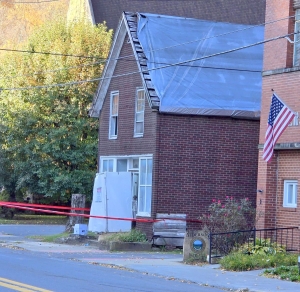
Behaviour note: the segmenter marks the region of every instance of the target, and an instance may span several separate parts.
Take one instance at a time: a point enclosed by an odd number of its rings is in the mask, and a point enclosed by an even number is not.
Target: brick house
[[[284,227],[299,226],[300,216],[299,199],[297,200],[297,190],[300,177],[300,131],[298,115],[300,108],[299,90],[300,72],[299,62],[300,58],[300,39],[299,35],[291,35],[290,39],[295,41],[294,44],[286,39],[282,39],[270,42],[265,44],[264,53],[262,100],[260,133],[259,140],[259,156],[257,189],[259,190],[257,198],[257,209],[261,215],[257,225],[258,228],[277,228]],[[277,142],[275,148],[274,155],[270,163],[266,163],[262,158],[263,146],[264,142],[271,99],[272,89],[276,92],[279,97],[296,113],[295,119],[286,129]],[[284,19],[265,26],[265,38],[269,39],[274,37],[286,35],[295,32],[299,32],[300,22],[300,0],[267,0],[266,13],[266,22],[283,18]]]
[[[254,43],[263,40],[263,27],[214,22],[159,15],[131,13],[123,13],[114,40],[109,58],[89,113],[91,117],[99,118],[99,172],[131,172],[136,175],[138,203],[137,218],[155,218],[158,213],[186,214],[187,219],[195,219],[205,212],[214,198],[224,199],[228,194],[240,198],[248,197],[255,205],[256,199],[257,171],[257,147],[258,143],[261,89],[262,47],[258,46],[228,54],[210,58],[201,57]],[[137,227],[152,236],[152,224],[138,222]],[[174,64],[182,60],[188,60],[199,57],[191,63]],[[196,223],[188,222],[188,228],[199,228]],[[167,66],[158,70],[157,66]]]

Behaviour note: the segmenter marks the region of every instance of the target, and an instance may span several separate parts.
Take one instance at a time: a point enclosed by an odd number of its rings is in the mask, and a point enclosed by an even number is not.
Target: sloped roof
[[[101,23],[106,20],[108,28],[116,29],[118,25],[120,15],[124,11],[139,11],[139,12],[169,15],[209,20],[223,22],[227,22],[243,24],[259,24],[264,23],[265,15],[266,0],[251,1],[247,0],[108,0],[87,0],[91,2],[96,23]]]
[[[263,41],[265,29],[261,26],[251,26],[207,21],[185,18],[150,14],[124,13],[120,26],[125,25],[126,29],[129,34],[139,67],[144,85],[147,90],[151,107],[167,113],[230,116],[248,118],[259,118],[260,112],[261,88],[261,75],[263,56],[263,46],[259,45],[227,53],[221,53]],[[101,82],[91,112],[93,117],[99,114],[105,94]],[[207,56],[216,54],[220,55],[207,58]],[[110,70],[111,77],[114,72]]]

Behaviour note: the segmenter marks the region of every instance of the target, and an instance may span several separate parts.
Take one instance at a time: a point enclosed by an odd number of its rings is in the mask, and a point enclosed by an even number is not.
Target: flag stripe
[[[273,94],[270,109],[268,121],[268,125],[265,137],[265,142],[263,152],[263,159],[268,162],[270,161],[273,155],[274,148],[277,141],[283,132],[291,122],[295,116],[295,115],[280,99],[276,94]]]

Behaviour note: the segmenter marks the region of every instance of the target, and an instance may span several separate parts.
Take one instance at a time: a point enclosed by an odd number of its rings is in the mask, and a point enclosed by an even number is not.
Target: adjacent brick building
[[[196,219],[205,212],[212,199],[223,199],[229,195],[238,198],[248,197],[255,206],[256,198],[257,172],[257,149],[259,133],[259,112],[242,110],[239,103],[245,99],[256,97],[254,104],[260,108],[261,74],[255,70],[243,68],[245,72],[238,76],[240,81],[229,82],[236,77],[227,72],[239,71],[234,68],[236,63],[227,59],[228,53],[224,58],[233,66],[231,71],[225,68],[213,71],[214,79],[204,74],[202,82],[191,81],[191,75],[177,83],[170,83],[175,89],[173,95],[179,100],[184,97],[177,94],[186,84],[194,82],[197,89],[197,98],[202,98],[203,103],[212,101],[210,107],[204,108],[188,105],[178,108],[175,100],[170,111],[159,96],[160,87],[148,72],[150,65],[146,50],[142,47],[136,27],[138,13],[124,13],[120,25],[116,31],[113,45],[105,71],[90,112],[91,117],[99,118],[100,125],[99,134],[99,172],[112,171],[129,171],[139,175],[138,204],[138,218],[155,218],[157,213],[165,213],[186,214],[187,219]],[[262,49],[255,48],[255,54],[242,52],[241,64],[254,64],[256,56],[262,64]],[[227,104],[235,104],[232,109],[217,104],[221,95],[228,96]],[[137,227],[145,231],[150,236],[152,232],[152,225],[148,223],[138,223]],[[201,228],[197,223],[188,222],[188,228]],[[141,19],[152,21],[151,15],[141,15]],[[210,89],[203,92],[204,83],[209,83]],[[203,22],[203,25],[217,26],[217,23]],[[248,30],[244,35],[246,40],[250,34]],[[226,37],[221,41],[224,45],[228,41]],[[221,92],[218,88],[223,86],[227,89]],[[195,63],[200,69],[204,64]],[[248,39],[249,43],[254,43],[255,39]],[[164,80],[163,74],[157,80]],[[181,76],[179,72],[172,77]],[[219,27],[224,27],[230,24],[223,24]],[[234,87],[238,88],[238,92],[234,92]],[[239,42],[244,38],[239,37]],[[223,63],[218,63],[221,68]],[[263,36],[258,32],[259,37]],[[223,82],[224,77],[227,81]]]
[[[259,190],[257,200],[257,209],[260,216],[257,225],[258,228],[273,228],[299,226],[300,216],[299,199],[297,199],[298,186],[298,182],[300,178],[300,130],[298,117],[298,113],[300,109],[300,93],[299,89],[300,79],[300,69],[299,65],[300,53],[300,38],[298,34],[289,36],[290,40],[284,38],[266,43],[264,50],[264,63],[262,97],[261,120],[260,128],[259,145],[258,181],[257,188]],[[300,0],[267,0],[266,11],[266,22],[282,19],[265,26],[265,39],[270,39],[275,37],[282,36],[299,32],[300,10]],[[266,163],[262,158],[262,154],[272,93],[273,89],[281,98],[296,114],[294,121],[288,126],[277,142],[275,148],[274,155],[270,163]],[[294,44],[289,41],[297,41]]]

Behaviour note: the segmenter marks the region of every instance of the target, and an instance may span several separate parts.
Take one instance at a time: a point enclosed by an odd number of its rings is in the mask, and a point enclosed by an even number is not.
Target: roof
[[[141,0],[87,0],[91,3],[96,23],[101,23],[106,20],[108,28],[117,29],[120,16],[123,11],[138,11],[142,13],[149,13],[169,15],[215,21],[236,23],[243,24],[260,24],[264,23],[265,16],[266,0],[253,1],[245,0],[162,0],[149,0],[145,1]]]
[[[261,75],[263,56],[263,45],[257,45],[227,53],[223,52],[262,42],[264,38],[264,27],[215,22],[194,19],[151,14],[129,13],[124,13],[122,20],[116,34],[115,42],[112,49],[110,59],[115,49],[115,45],[121,30],[129,33],[131,42],[148,96],[151,107],[165,113],[205,115],[216,115],[246,118],[259,118],[260,114],[261,86],[262,79]],[[113,73],[113,69],[109,67],[112,61],[109,61],[104,72],[105,79],[100,83],[90,114],[95,117],[99,115],[109,82],[109,78]],[[207,57],[214,54],[218,56]]]

